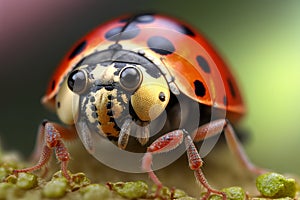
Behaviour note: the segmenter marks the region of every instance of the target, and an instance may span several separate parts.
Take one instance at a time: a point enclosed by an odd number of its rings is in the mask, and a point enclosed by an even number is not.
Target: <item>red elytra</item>
[[[131,17],[123,17],[108,22],[98,27],[82,38],[79,41],[64,58],[54,73],[48,85],[46,93],[42,99],[42,103],[51,108],[55,108],[55,96],[60,88],[60,84],[77,63],[83,58],[93,52],[98,45],[104,42],[108,42],[115,43],[116,39],[108,40],[108,36],[115,34],[126,26],[133,30],[132,36],[125,36],[123,40],[117,41],[124,46],[133,44],[142,47],[149,47],[150,39],[152,36],[156,39],[166,38],[170,44],[166,44],[167,51],[163,52],[158,52],[163,54],[163,61],[168,69],[175,78],[175,82],[183,93],[195,100],[206,105],[227,110],[227,117],[234,122],[241,118],[245,112],[245,106],[235,78],[225,63],[212,46],[201,34],[185,23],[169,17],[160,15],[142,15],[136,18],[134,22],[127,24]],[[147,55],[151,54],[156,57],[161,56],[154,51],[149,51]],[[174,34],[174,37],[169,35],[170,31],[175,31],[181,34]],[[188,86],[182,83],[180,76],[188,82]],[[176,36],[182,34],[182,39]]]

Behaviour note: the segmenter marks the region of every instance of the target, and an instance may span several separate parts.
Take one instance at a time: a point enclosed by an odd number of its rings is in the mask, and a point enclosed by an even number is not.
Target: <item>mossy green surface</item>
[[[29,173],[19,173],[17,177],[16,186],[22,189],[30,189],[35,187],[36,185],[37,187],[37,176],[33,174]]]
[[[68,185],[68,180],[62,177],[58,177],[60,178],[55,178],[47,183],[43,188],[42,191],[43,196],[49,198],[59,198],[64,196],[67,191]]]
[[[246,199],[246,193],[243,188],[239,187],[228,187],[230,188],[225,188],[221,190],[221,191],[225,193],[228,200],[242,200]],[[208,199],[211,200],[222,200],[222,197],[221,196],[213,195]]]
[[[295,179],[287,178],[282,175],[275,173],[270,172],[272,173],[267,173],[259,176],[256,180],[256,184],[257,188],[262,195],[266,197],[273,198],[283,198],[287,197],[294,198],[296,194],[296,183]]]
[[[107,200],[117,200],[140,199],[147,200],[151,199],[160,200],[162,199],[167,200],[171,199],[182,200],[193,200],[201,198],[201,192],[190,195],[186,190],[192,191],[201,187],[183,184],[183,189],[178,189],[167,187],[163,187],[159,194],[159,198],[155,196],[156,192],[156,188],[151,182],[147,182],[147,177],[144,179],[123,182],[125,177],[119,176],[117,172],[108,174],[112,181],[104,182],[102,176],[92,176],[89,170],[94,170],[98,173],[102,175],[106,173],[98,169],[98,162],[96,167],[87,162],[79,164],[86,164],[88,170],[81,170],[85,172],[70,174],[72,180],[71,184],[63,177],[60,171],[57,172],[49,171],[50,179],[42,177],[37,173],[25,173],[13,174],[13,169],[22,168],[26,165],[18,159],[15,155],[11,154],[13,158],[12,160],[10,156],[0,157],[0,199],[27,200],[47,200],[51,199],[64,200],[87,200],[100,199]],[[299,185],[297,185],[290,179],[288,179],[281,175],[270,174],[261,175],[258,179],[258,189],[265,197],[263,198],[260,194],[251,192],[240,187],[230,187],[222,190],[227,194],[228,199],[235,200],[245,199],[247,195],[251,200],[257,199],[258,200],[275,199],[283,196],[287,196],[281,200],[288,200],[296,194],[295,199],[300,199],[299,192]],[[273,180],[273,187],[279,189],[280,193],[272,192],[273,197],[268,197],[263,193],[270,190],[270,184],[266,184],[266,176]],[[167,177],[173,178],[177,177],[179,181],[188,181],[188,176],[183,179],[181,175],[176,176],[173,170]],[[224,175],[223,173],[215,173],[216,180],[222,180]],[[245,179],[245,183],[251,184],[255,189],[255,185],[252,180]],[[209,199],[222,199],[222,197],[213,194]],[[236,183],[227,180],[226,184],[230,186]],[[280,185],[279,182],[284,185],[283,190]],[[184,173],[183,168],[181,168],[180,173]],[[73,169],[72,171],[82,171]],[[163,177],[163,173],[158,174]],[[191,182],[196,182],[193,178]]]
[[[112,196],[112,194],[110,190],[105,185],[99,184],[91,184],[85,187],[81,188],[79,192],[81,193],[82,197],[83,200],[92,200],[99,199],[103,200],[110,199]]]
[[[122,182],[112,183],[108,183],[109,187],[114,191],[115,191],[121,196],[128,199],[136,199],[146,197],[146,196],[148,192],[148,186],[145,182],[141,181],[137,181],[133,182]]]

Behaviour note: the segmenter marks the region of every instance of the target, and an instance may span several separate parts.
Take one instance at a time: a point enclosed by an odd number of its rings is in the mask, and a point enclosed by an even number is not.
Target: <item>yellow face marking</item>
[[[156,119],[165,109],[169,101],[170,97],[170,93],[168,85],[164,77],[162,76],[155,78],[149,75],[144,68],[140,68],[143,73],[143,81],[139,88],[135,92],[131,97],[132,106],[135,112],[142,121],[150,121]],[[162,100],[162,96],[164,96],[163,98]]]
[[[121,97],[124,103],[127,104],[128,103],[128,99],[126,95],[124,94],[122,94]]]
[[[99,81],[104,84],[109,84],[113,82],[115,82],[115,78],[116,76],[114,74],[117,70],[114,66],[113,64],[108,66],[104,67],[99,64],[97,64],[95,68],[90,73],[94,80]]]

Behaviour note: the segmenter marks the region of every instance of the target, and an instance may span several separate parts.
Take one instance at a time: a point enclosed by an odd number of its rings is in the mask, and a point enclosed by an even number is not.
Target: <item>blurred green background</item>
[[[246,146],[246,150],[253,161],[262,166],[284,172],[291,172],[300,174],[300,89],[300,1],[281,0],[263,1],[232,1],[168,0],[153,1],[139,0],[74,0],[70,1],[10,0],[0,0],[0,89],[1,93],[0,104],[0,133],[2,145],[7,149],[21,151],[24,156],[28,156],[34,146],[37,128],[42,119],[47,118],[53,120],[57,120],[54,114],[49,113],[40,103],[40,98],[43,94],[50,76],[62,57],[74,42],[90,30],[105,21],[123,14],[150,11],[172,15],[191,24],[201,31],[213,44],[228,63],[236,75],[245,99],[248,109],[248,114],[241,125],[250,131],[251,139]]]

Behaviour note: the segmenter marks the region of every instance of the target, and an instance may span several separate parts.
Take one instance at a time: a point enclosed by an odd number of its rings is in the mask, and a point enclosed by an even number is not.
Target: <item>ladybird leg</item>
[[[147,151],[144,156],[142,162],[142,167],[144,171],[147,171],[150,178],[154,183],[157,187],[156,196],[159,196],[160,191],[163,186],[158,177],[156,176],[151,167],[154,153],[155,154],[157,154],[165,152],[169,152],[169,151],[174,149],[180,145],[183,141],[184,136],[184,132],[181,130],[175,130],[164,135],[155,140],[147,149]]]
[[[56,154],[57,159],[61,162],[61,166],[62,174],[71,182],[71,178],[68,173],[67,168],[68,161],[70,160],[70,156],[67,149],[64,144],[62,140],[63,138],[69,140],[75,136],[75,133],[74,133],[71,128],[70,130],[63,127],[57,124],[45,121],[42,124],[43,128],[40,128],[40,134],[45,137],[41,148],[36,148],[37,151],[41,150],[40,154],[40,158],[36,165],[24,169],[20,169],[14,170],[14,173],[27,172],[38,170],[45,166],[48,162],[50,158],[52,151],[52,149],[54,149]],[[39,142],[41,141],[36,141]]]
[[[43,120],[41,124],[39,126],[37,134],[35,146],[34,150],[30,156],[30,160],[34,162],[38,161],[40,157],[42,151],[44,138],[44,134],[45,130],[44,131],[45,125],[46,122],[47,124],[47,120]]]
[[[23,172],[30,172],[35,171],[40,169],[47,164],[50,158],[51,154],[51,149],[46,145],[45,145],[40,149],[42,149],[39,160],[38,160],[37,164],[31,167],[26,168],[22,169],[18,169],[12,170],[14,171],[12,172],[17,174]]]
[[[223,199],[224,200],[226,200],[226,194],[213,188],[208,184],[207,180],[204,175],[201,169],[201,167],[203,164],[203,162],[191,138],[187,133],[185,136],[185,143],[187,150],[188,160],[190,169],[194,171],[194,174],[196,179],[207,191],[206,195],[201,199],[204,200],[210,199],[209,198],[212,193],[214,194],[221,195]]]
[[[203,125],[198,128],[195,134],[194,141],[196,142],[204,140],[206,137],[210,137],[215,135],[223,131],[224,129],[224,135],[225,133],[226,140],[230,149],[238,159],[241,164],[247,169],[251,172],[255,174],[261,174],[267,172],[268,170],[255,166],[248,158],[241,144],[236,136],[235,132],[232,126],[229,121],[230,120],[224,119],[219,119]]]

